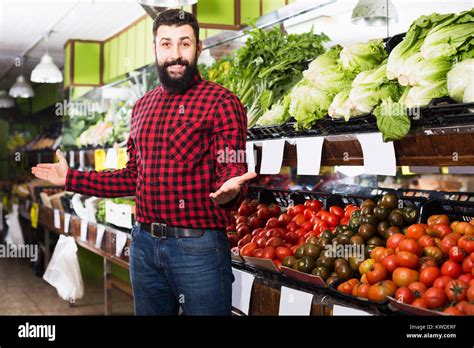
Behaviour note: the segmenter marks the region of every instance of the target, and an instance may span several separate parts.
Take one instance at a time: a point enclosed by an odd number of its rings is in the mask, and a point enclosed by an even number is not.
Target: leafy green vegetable
[[[447,83],[446,79],[442,79],[438,81],[428,82],[424,84],[410,88],[406,100],[406,106],[409,108],[428,105],[432,99],[443,97],[448,95]]]
[[[458,102],[463,102],[466,86],[474,84],[474,59],[469,59],[454,65],[452,69],[448,72],[447,77],[447,85],[449,96],[454,100]]]
[[[232,68],[223,83],[227,87],[237,95],[243,104],[247,107],[248,123],[249,127],[253,126],[262,114],[273,104],[279,100],[301,79],[305,61],[315,58],[324,52],[323,43],[330,40],[324,33],[317,35],[312,32],[300,34],[284,34],[279,27],[275,27],[270,30],[256,29],[246,32],[249,36],[244,46],[237,50],[231,64]]]
[[[353,73],[358,73],[362,71],[373,69],[386,59],[388,55],[384,46],[383,40],[379,39],[374,39],[364,43],[358,43],[344,48],[340,53],[340,60],[343,68]]]
[[[263,126],[280,125],[284,123],[290,116],[288,112],[289,107],[291,100],[289,96],[286,96],[279,102],[273,105],[270,110],[266,111],[257,121],[257,125]]]
[[[343,118],[348,121],[352,115],[350,107],[350,103],[347,102],[349,95],[349,89],[347,89],[338,93],[334,98],[328,110],[328,115],[332,118]]]
[[[452,60],[449,58],[440,57],[442,58],[424,59],[422,58],[420,53],[414,55],[415,59],[409,59],[410,70],[407,69],[408,76],[401,75],[398,80],[401,85],[406,86],[415,86],[432,82],[442,79],[446,79],[446,75],[452,66]]]
[[[389,97],[383,100],[381,104],[375,108],[374,112],[373,112],[377,120],[377,126],[383,135],[384,142],[387,142],[401,139],[409,132],[411,125],[410,119],[406,112],[406,108],[404,104],[399,102],[395,102]]]
[[[318,120],[324,117],[326,114],[332,99],[327,93],[305,82],[293,88],[290,95],[291,101],[289,108],[289,114],[297,120],[297,129],[310,129],[313,124]]]

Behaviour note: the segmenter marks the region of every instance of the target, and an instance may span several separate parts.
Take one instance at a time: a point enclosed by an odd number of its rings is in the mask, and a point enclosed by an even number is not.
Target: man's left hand
[[[219,205],[223,205],[230,202],[239,194],[241,185],[250,180],[251,180],[258,175],[254,172],[249,172],[237,177],[232,178],[226,181],[216,192],[210,193],[209,197]]]

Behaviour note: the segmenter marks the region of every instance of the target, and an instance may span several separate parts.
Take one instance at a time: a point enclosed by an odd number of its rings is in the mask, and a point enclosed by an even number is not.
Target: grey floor
[[[35,276],[32,268],[30,267],[29,262],[23,259],[0,259],[0,315],[104,315],[104,300],[103,283],[100,281],[84,281],[85,290],[83,298],[76,301],[73,307],[70,307],[68,302],[61,299],[58,295],[55,288],[45,282],[42,278]],[[130,297],[115,289],[111,290],[112,308],[112,315],[133,315],[133,304]]]

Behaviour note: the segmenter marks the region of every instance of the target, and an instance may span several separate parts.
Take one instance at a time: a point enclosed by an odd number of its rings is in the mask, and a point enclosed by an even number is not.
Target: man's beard
[[[156,63],[159,79],[164,88],[168,91],[172,93],[179,94],[183,94],[190,86],[194,78],[198,74],[197,61],[197,56],[191,64],[189,61],[183,59],[179,59],[168,62],[166,62],[161,66],[157,61]],[[168,66],[177,65],[178,64],[182,65],[186,67],[182,76],[175,78],[170,75],[167,70]]]

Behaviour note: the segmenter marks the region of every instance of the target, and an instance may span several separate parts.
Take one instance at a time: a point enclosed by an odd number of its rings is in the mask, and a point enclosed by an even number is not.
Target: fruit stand
[[[248,195],[237,210],[232,212],[232,223],[226,227],[235,279],[233,286],[233,315],[307,315],[316,316],[359,315],[474,315],[474,190],[469,176],[474,166],[474,115],[473,82],[460,77],[474,67],[473,9],[461,7],[436,15],[426,6],[402,31],[354,32],[354,38],[341,43],[325,34],[322,20],[334,11],[334,3],[328,7],[285,2],[285,7],[257,20],[255,27],[221,33],[204,41],[204,54],[213,58],[211,63],[199,65],[201,75],[232,90],[246,107],[248,118],[246,161],[250,170],[261,175],[249,185]],[[78,246],[103,258],[105,314],[112,312],[108,296],[112,286],[132,296],[131,285],[112,275],[111,264],[129,270],[130,226],[135,222],[134,197],[105,199],[75,195],[24,175],[22,180],[13,177],[2,186],[5,213],[17,204],[24,234],[40,233],[45,267],[50,259],[49,251],[59,234],[73,236]],[[136,100],[156,86],[157,76],[152,63],[76,97],[72,86],[65,90],[76,103],[100,105],[100,109],[86,115],[68,115],[45,135],[26,140],[17,134],[11,137],[19,144],[11,152],[18,151],[25,155],[18,167],[30,168],[39,162],[55,162],[54,150],[62,149],[70,168],[85,170],[112,170],[124,168],[127,162],[126,144],[132,108]],[[460,177],[462,189],[434,189],[421,184],[415,189],[412,178],[422,182],[426,175],[437,174],[437,183]],[[453,38],[448,50],[437,35]],[[105,91],[113,91],[118,97],[108,98]],[[346,170],[354,170],[358,175],[346,174]]]

